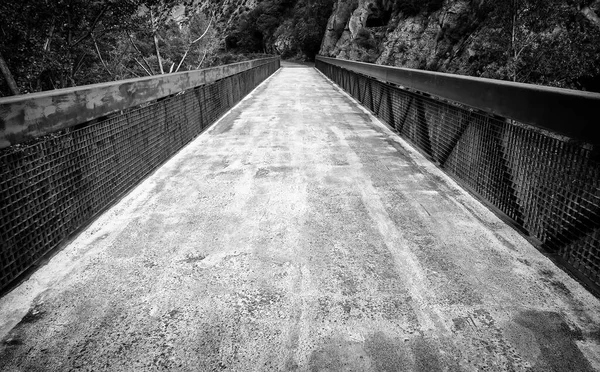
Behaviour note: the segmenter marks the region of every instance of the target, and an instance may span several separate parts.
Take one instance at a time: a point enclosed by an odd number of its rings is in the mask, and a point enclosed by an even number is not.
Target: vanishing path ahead
[[[285,66],[214,126],[200,136],[89,227],[27,281],[0,300],[0,370],[60,371],[73,369],[122,371],[179,370],[212,371],[320,370],[325,371],[472,371],[487,370],[590,371],[600,367],[600,303],[523,239],[311,67]]]

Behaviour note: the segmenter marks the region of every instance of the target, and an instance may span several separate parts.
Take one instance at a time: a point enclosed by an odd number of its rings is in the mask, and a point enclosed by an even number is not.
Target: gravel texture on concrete
[[[515,232],[313,68],[283,64],[283,68],[97,220],[27,280],[0,300],[0,370],[7,371],[134,371],[587,371],[600,370],[600,302]]]

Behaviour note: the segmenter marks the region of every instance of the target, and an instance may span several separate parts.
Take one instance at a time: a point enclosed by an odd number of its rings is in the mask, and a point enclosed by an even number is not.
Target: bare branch
[[[102,56],[98,46],[97,41],[93,34],[92,33],[91,37],[94,43],[95,49],[100,60],[105,69],[109,74],[112,78],[114,76],[112,72],[109,69]]]
[[[43,51],[46,52],[50,50],[50,45],[54,30],[55,29],[54,20],[52,21],[52,25],[49,31],[48,36],[45,43],[44,44]]]
[[[203,34],[199,37],[190,43],[192,45],[201,40],[207,33],[210,27],[212,22],[212,18],[211,18],[207,27]]]
[[[191,47],[191,44],[186,50],[177,67],[175,71],[176,72],[178,72],[188,53]]]
[[[600,1],[595,2],[589,6],[585,6],[580,9],[581,13],[592,23],[597,27],[600,28],[600,18],[596,13],[591,7],[599,3],[600,3]]]
[[[134,70],[132,70],[129,68],[125,67],[125,69],[131,73],[133,75],[138,78],[141,77],[141,76],[137,74]]]
[[[138,65],[150,76],[154,75],[143,66],[145,65],[143,65],[135,58],[134,57],[135,63],[136,61]]]
[[[71,48],[77,45],[86,39],[91,36],[96,26],[103,16],[108,9],[109,7],[109,3],[106,3],[99,13],[97,15],[90,26],[86,33],[80,38],[72,44],[70,46]]]
[[[202,60],[201,60],[196,68],[196,69],[200,69],[201,66],[206,56],[208,50],[205,50],[205,52],[203,56]]]
[[[83,65],[83,62],[85,58],[87,55],[85,52],[79,59],[73,68],[71,76],[75,76],[75,75]]]
[[[196,39],[189,44],[175,71],[176,72],[178,72],[185,59],[188,54],[190,49],[191,49],[192,45],[201,40],[207,33],[212,23],[212,18],[211,18],[208,25],[206,29],[201,36]]]
[[[13,77],[8,66],[1,53],[0,54],[0,70],[6,81],[12,94],[14,95],[18,95],[21,93],[20,92],[16,83],[16,82]]]
[[[131,34],[127,33],[131,44],[138,53],[144,62],[148,69],[148,70],[152,72],[152,75],[154,75],[154,72],[152,68],[148,62],[147,62],[142,53],[139,49],[134,42],[132,37]],[[146,70],[146,68],[143,69]]]
[[[122,53],[117,54],[119,55],[117,62],[114,64],[117,66],[124,66],[123,63],[122,63],[125,57],[130,50],[130,46],[126,44],[125,49]],[[120,75],[116,73],[114,73],[117,75]],[[110,51],[109,54],[110,56]]]
[[[151,8],[150,12],[152,28],[155,51],[159,65],[160,73],[164,75],[164,71],[159,49],[157,32],[158,30],[158,21],[156,21],[156,26],[155,24],[155,20],[152,9]]]

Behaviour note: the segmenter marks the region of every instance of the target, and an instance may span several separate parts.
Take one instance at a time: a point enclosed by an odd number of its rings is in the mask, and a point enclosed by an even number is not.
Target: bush
[[[374,49],[378,46],[376,42],[372,36],[371,32],[365,28],[361,28],[357,33],[356,37],[355,38],[355,43],[359,46],[363,48],[368,50],[370,49]]]

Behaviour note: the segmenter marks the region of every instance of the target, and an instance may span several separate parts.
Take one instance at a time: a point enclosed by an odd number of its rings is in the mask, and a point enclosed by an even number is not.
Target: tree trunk
[[[193,44],[194,44],[202,39],[207,33],[210,27],[212,22],[212,17],[207,27],[203,34],[196,39],[191,42],[188,46],[176,69],[175,72],[178,72],[180,68],[191,48]]]
[[[50,50],[50,46],[54,30],[55,29],[54,20],[52,21],[52,25],[49,31],[48,36],[44,45],[43,50],[45,52],[51,51]]]
[[[512,80],[516,82],[516,69],[517,59],[516,32],[518,17],[517,19],[518,13],[518,0],[513,0],[512,7],[512,18],[511,41],[510,52],[512,59],[512,65],[510,68],[510,72],[512,76]]]
[[[164,74],[163,64],[162,63],[159,49],[158,40],[156,33],[154,33],[153,36],[154,43],[156,56],[157,56],[159,66],[161,74]]]
[[[131,44],[138,53],[140,56],[145,65],[146,65],[148,74],[150,75],[154,75],[154,71],[150,65],[146,60],[144,56],[134,42],[132,36],[127,31],[127,34],[131,43]],[[146,68],[143,69],[146,70]]]
[[[203,56],[201,60],[196,68],[196,69],[200,69],[201,66],[207,54],[207,51],[209,50],[206,49]]]
[[[0,69],[8,85],[10,90],[13,95],[19,95],[20,93],[17,85],[16,82],[13,77],[8,66],[1,53],[0,54]]]
[[[155,50],[161,74],[164,74],[164,71],[159,49],[157,31],[158,33],[158,20],[155,21],[154,17],[153,12],[154,11],[150,10],[151,22],[153,34],[153,38]]]
[[[147,75],[151,76],[155,74],[152,73],[141,64],[141,62],[140,62],[135,58],[134,57],[135,62],[137,62],[140,67],[147,73]]]
[[[592,6],[586,6],[581,8],[581,13],[592,23],[597,27],[600,28],[600,18],[591,7]],[[597,1],[592,4],[593,5],[597,3],[599,2]]]
[[[114,77],[113,73],[110,71],[107,64],[104,60],[101,54],[100,50],[98,46],[97,41],[94,35],[92,33],[91,37],[93,41],[97,54],[103,66],[108,73],[111,77],[112,78]]]

